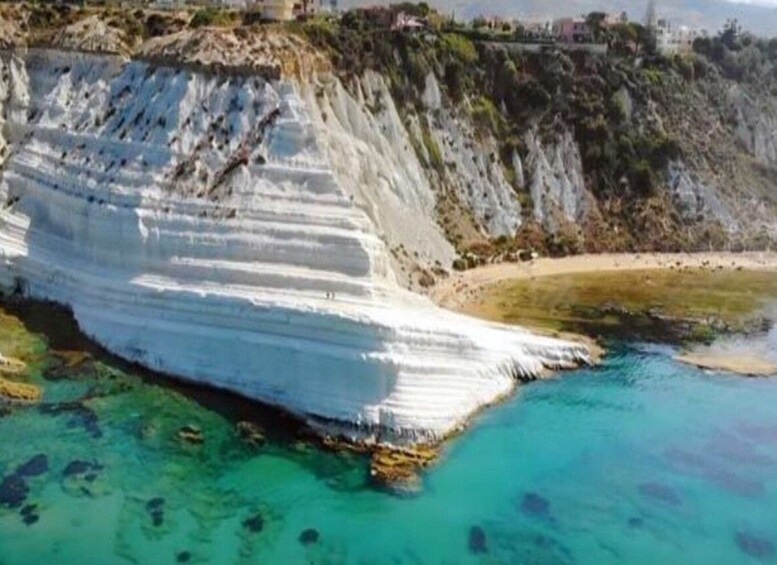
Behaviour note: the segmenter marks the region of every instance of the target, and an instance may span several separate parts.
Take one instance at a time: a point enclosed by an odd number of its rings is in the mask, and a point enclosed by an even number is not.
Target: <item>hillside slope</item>
[[[710,54],[667,58],[612,54],[605,56],[548,49],[537,53],[525,52],[514,44],[471,40],[457,31],[412,35],[383,30],[367,15],[353,14],[338,24],[313,22],[304,26],[304,33],[333,59],[335,70],[345,80],[371,70],[385,76],[395,105],[438,198],[439,221],[458,250],[490,258],[528,247],[553,255],[585,251],[763,249],[777,240],[777,161],[774,154],[777,135],[777,43],[741,38],[729,49],[717,39],[706,46]]]

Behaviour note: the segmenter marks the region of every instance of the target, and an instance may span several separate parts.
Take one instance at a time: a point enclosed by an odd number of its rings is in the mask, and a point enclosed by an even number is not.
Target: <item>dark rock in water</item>
[[[189,444],[198,445],[204,443],[204,436],[202,431],[197,426],[191,425],[185,425],[178,430],[178,438],[182,441]]]
[[[628,520],[628,523],[629,527],[634,528],[640,528],[644,525],[644,521],[642,518],[638,517],[633,517]]]
[[[550,517],[550,502],[539,494],[531,492],[524,495],[521,505],[521,509],[525,514],[536,517],[546,519]]]
[[[253,533],[258,533],[262,531],[264,526],[264,522],[263,517],[259,514],[255,514],[257,515],[251,517],[244,520],[242,524],[244,528]]]
[[[257,424],[249,421],[242,421],[237,424],[237,429],[239,437],[254,447],[258,447],[264,445],[266,441],[266,439],[262,430]]]
[[[103,434],[98,424],[98,417],[96,413],[90,409],[86,409],[79,414],[78,418],[70,422],[75,422],[83,428],[92,438],[97,439],[101,438]]]
[[[772,557],[775,552],[775,548],[772,542],[745,532],[737,532],[735,536],[735,540],[741,551],[750,556],[760,559],[764,559]]]
[[[553,562],[572,563],[574,559],[569,549],[553,538],[542,534],[538,534],[533,537],[533,542],[535,546],[550,557],[550,555],[560,555],[564,557],[564,559],[554,559]]]
[[[721,471],[706,473],[705,478],[717,484],[723,488],[738,495],[746,497],[756,497],[765,495],[765,485],[761,482],[747,479],[728,471],[722,470]]]
[[[103,469],[102,465],[97,463],[79,460],[70,461],[62,473],[66,477],[71,477],[95,472]]]
[[[151,512],[152,523],[154,527],[159,527],[163,524],[164,520],[164,514],[162,509],[156,509]]]
[[[92,482],[94,482],[97,478],[97,474],[96,474],[92,472],[90,473],[89,473],[84,476],[84,480],[91,483]]]
[[[482,528],[478,526],[473,526],[470,530],[468,540],[469,551],[474,554],[482,554],[487,553],[486,535]]]
[[[24,506],[20,512],[20,515],[25,516],[30,515],[28,514],[33,514],[37,508],[37,504],[29,504]]]
[[[32,477],[41,475],[48,470],[48,460],[46,454],[38,454],[27,461],[16,469],[16,474],[22,477]]]
[[[87,472],[91,467],[90,463],[83,461],[77,460],[69,462],[63,472],[63,476],[69,477],[79,475]]]
[[[735,461],[743,464],[768,467],[773,465],[775,461],[773,458],[765,454],[761,453],[753,443],[749,442],[730,432],[719,431],[714,438],[709,441],[705,447],[708,453],[712,454],[720,460],[726,462]]]
[[[639,486],[639,491],[642,495],[673,506],[678,506],[682,503],[678,494],[670,486],[659,483],[644,483]]]
[[[0,486],[0,505],[4,505],[10,508],[19,508],[24,502],[29,492],[29,488],[24,478],[14,473],[4,478]]]
[[[665,450],[664,457],[674,466],[686,470],[695,470],[708,468],[715,464],[704,456],[678,448],[673,447]]]
[[[310,528],[305,530],[300,534],[298,539],[301,544],[305,546],[311,545],[317,543],[320,536],[318,531],[314,529]]]
[[[179,563],[186,563],[190,561],[191,557],[191,553],[188,551],[180,551],[176,556],[176,561]]]
[[[675,467],[685,473],[714,483],[729,491],[742,496],[754,497],[764,495],[765,487],[763,483],[741,477],[720,465],[720,460],[727,458],[737,460],[732,454],[718,458],[707,457],[675,448],[666,450],[665,455]],[[757,456],[751,457],[751,463],[765,464],[765,459],[761,459]]]
[[[165,499],[161,497],[154,497],[147,502],[145,506],[151,517],[153,526],[156,527],[160,527],[164,521],[164,509]]]
[[[39,516],[38,514],[30,513],[32,514],[28,514],[23,517],[23,522],[28,526],[32,525],[38,522],[39,520]]]
[[[72,414],[65,426],[69,429],[73,429],[79,427],[83,428],[92,438],[97,439],[101,438],[103,434],[98,424],[98,416],[93,410],[87,407],[80,401],[74,401],[55,404],[47,404],[40,406],[39,411],[43,414],[55,416],[63,414]]]

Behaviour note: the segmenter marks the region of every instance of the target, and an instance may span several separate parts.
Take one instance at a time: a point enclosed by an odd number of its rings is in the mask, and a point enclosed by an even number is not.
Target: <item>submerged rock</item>
[[[419,471],[431,465],[439,455],[438,451],[432,447],[420,445],[412,448],[402,449],[378,449],[372,455],[370,469],[370,479],[378,486],[396,492],[410,493],[420,491],[420,482]]]
[[[21,506],[26,499],[29,492],[29,488],[24,478],[16,473],[12,473],[4,478],[0,486],[0,504],[12,508],[17,508]]]
[[[0,399],[3,399],[14,402],[30,403],[39,401],[42,396],[42,392],[39,387],[32,385],[9,380],[0,376]]]
[[[318,542],[320,535],[318,531],[312,528],[306,529],[299,535],[298,540],[302,545],[307,546],[312,545]]]
[[[29,526],[35,523],[39,520],[39,514],[36,512],[37,508],[37,504],[29,504],[24,506],[20,512],[20,515],[25,525]]]
[[[55,404],[47,404],[40,406],[40,412],[44,414],[56,416],[63,414],[70,414],[70,418],[66,424],[67,429],[82,428],[93,438],[97,439],[101,438],[103,434],[98,424],[99,419],[95,411],[84,405],[82,401],[73,401]]]
[[[79,460],[70,461],[63,471],[63,475],[66,477],[76,477],[81,475],[89,476],[94,475],[96,471],[102,470],[103,466],[95,462],[91,462]]]
[[[484,530],[478,526],[472,526],[469,532],[468,543],[469,551],[474,554],[482,554],[487,553],[487,539]]]
[[[242,524],[245,529],[252,533],[258,533],[262,531],[264,527],[264,520],[261,514],[257,514],[244,520]]]
[[[639,485],[639,492],[644,496],[672,506],[678,506],[682,504],[682,502],[679,496],[672,487],[659,483],[650,482]]]
[[[22,383],[15,380],[10,380],[5,376],[10,376],[15,378],[27,372],[27,366],[23,361],[5,356],[0,353],[0,400],[10,401],[16,403],[31,403],[38,402],[42,396],[42,390],[38,387],[34,385],[26,383]]]
[[[31,477],[38,476],[48,471],[48,457],[44,454],[38,454],[17,468],[16,473],[22,477]]]
[[[179,563],[186,563],[190,561],[192,556],[192,554],[188,551],[182,551],[176,554],[176,561]]]
[[[204,436],[202,430],[198,427],[194,425],[185,425],[179,429],[177,435],[180,440],[186,443],[194,445],[201,445],[204,441]]]
[[[161,527],[164,522],[164,514],[162,510],[155,510],[151,512],[152,523],[154,527]]]
[[[242,421],[237,424],[237,431],[240,438],[254,447],[258,447],[264,445],[266,441],[264,434],[260,426],[250,421]]]
[[[533,492],[525,494],[521,503],[521,510],[526,514],[534,517],[546,519],[550,518],[550,503],[548,500],[537,493]]]
[[[770,541],[746,532],[736,532],[735,539],[737,545],[741,551],[750,556],[760,559],[771,558],[775,553],[775,545]]]
[[[633,517],[628,520],[628,523],[629,527],[634,528],[641,528],[644,524],[644,520],[640,517]]]
[[[162,509],[165,503],[165,499],[161,497],[156,497],[149,500],[146,504],[146,508],[149,512],[153,511]]]
[[[35,504],[29,504],[24,506],[20,512],[20,515],[24,516],[35,513],[36,508],[37,510],[37,505]]]
[[[152,525],[155,527],[160,527],[164,521],[164,511],[165,499],[161,497],[154,497],[147,502],[145,506],[146,510],[148,511],[152,521]]]

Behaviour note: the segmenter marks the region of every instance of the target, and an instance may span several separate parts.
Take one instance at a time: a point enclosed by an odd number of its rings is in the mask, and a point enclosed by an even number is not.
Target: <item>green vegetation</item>
[[[429,159],[429,165],[435,169],[439,174],[444,174],[445,165],[442,156],[441,151],[437,143],[431,134],[428,127],[425,124],[422,128],[423,142],[427,154]]]
[[[758,81],[765,80],[777,81],[777,37],[769,40],[759,38],[743,32],[736,20],[730,20],[717,36],[710,38],[698,38],[694,44],[694,50],[708,59],[718,67],[726,77],[735,80]]]
[[[502,127],[502,117],[499,111],[491,100],[484,96],[479,96],[472,102],[472,115],[475,125],[490,132],[498,132]]]
[[[532,204],[524,186],[519,187],[512,169],[513,154],[526,158],[525,133],[535,127],[542,143],[553,143],[561,132],[570,131],[580,150],[585,181],[601,209],[616,217],[586,226],[565,226],[553,235],[543,234],[541,226],[530,226],[502,245],[492,241],[491,254],[511,252],[528,247],[555,254],[567,254],[582,250],[643,249],[675,250],[726,245],[726,235],[712,225],[688,229],[687,221],[677,213],[668,188],[668,167],[673,161],[693,161],[699,146],[686,135],[700,103],[728,121],[722,76],[747,81],[749,87],[777,93],[774,63],[777,52],[777,40],[769,42],[754,39],[729,26],[720,36],[697,44],[696,53],[667,57],[652,54],[652,36],[642,25],[629,23],[603,27],[601,14],[591,14],[588,19],[598,41],[609,45],[609,55],[566,51],[550,46],[535,53],[520,49],[521,30],[490,29],[485,21],[469,28],[447,20],[424,8],[418,11],[428,16],[429,28],[421,33],[391,31],[390,26],[398,9],[412,9],[407,6],[347,12],[340,21],[315,18],[291,27],[330,54],[337,70],[347,81],[371,68],[386,76],[401,116],[426,115],[421,99],[429,73],[436,75],[448,103],[470,113],[479,134],[496,138],[503,169],[521,201]],[[413,143],[419,155],[426,156],[426,165],[441,173],[446,168],[428,132]],[[694,98],[698,93],[710,99]]]
[[[675,341],[709,341],[722,331],[760,329],[761,323],[759,312],[768,303],[777,301],[777,278],[770,272],[724,270],[726,271],[694,270],[661,270],[602,272],[541,277],[507,282],[493,286],[485,291],[479,303],[470,307],[470,312],[491,319],[546,330],[573,332],[595,336],[625,337],[631,334],[644,339],[654,338]]]
[[[239,21],[239,13],[228,11],[222,9],[211,7],[206,7],[196,11],[189,23],[189,26],[195,28],[206,26],[219,26],[223,27],[233,25]]]
[[[473,64],[477,63],[479,56],[473,42],[459,33],[442,33],[440,37],[443,51],[446,51],[451,54],[451,58],[463,64]]]

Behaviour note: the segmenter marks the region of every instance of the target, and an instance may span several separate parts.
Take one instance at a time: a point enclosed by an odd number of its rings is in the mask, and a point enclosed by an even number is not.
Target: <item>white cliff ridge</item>
[[[374,114],[363,109],[384,87],[374,79],[365,79],[363,101],[335,86],[317,94],[314,87],[289,80],[268,81],[256,76],[215,76],[104,57],[41,51],[3,57],[0,86],[3,116],[0,246],[2,282],[35,296],[69,305],[83,331],[117,354],[161,372],[226,389],[284,408],[316,424],[332,426],[354,437],[396,442],[438,439],[460,426],[474,411],[510,391],[517,379],[535,377],[547,369],[568,367],[588,359],[586,348],[447,312],[397,285],[385,241],[401,243],[436,261],[453,255],[430,214],[435,196],[421,173],[404,131],[395,130],[392,106]]]

